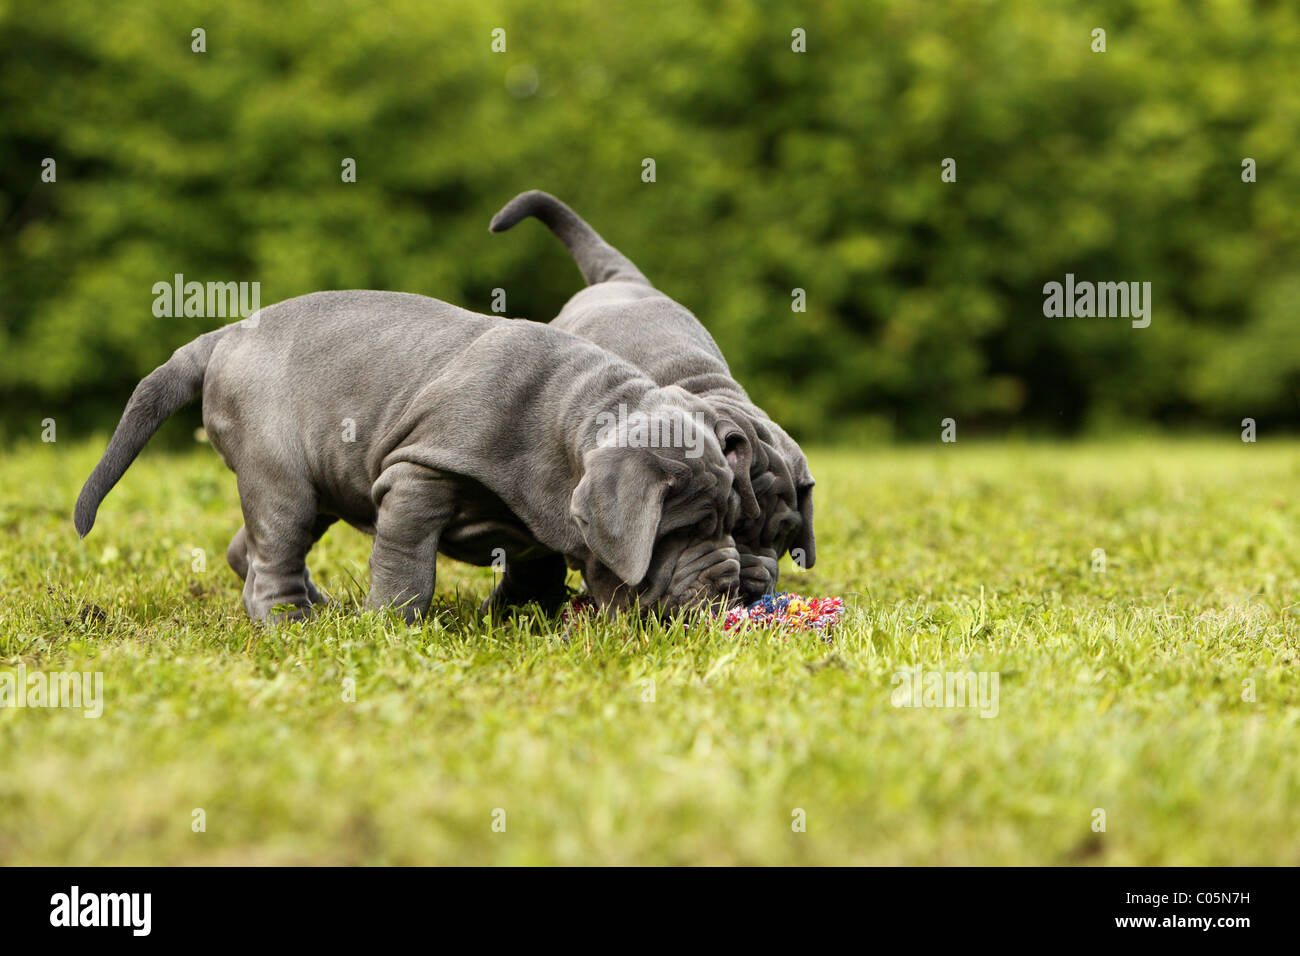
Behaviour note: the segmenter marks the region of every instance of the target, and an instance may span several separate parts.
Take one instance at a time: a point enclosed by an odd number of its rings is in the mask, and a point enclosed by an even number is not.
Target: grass
[[[805,594],[843,594],[850,609],[832,641],[758,633],[737,639],[712,627],[583,625],[569,636],[535,614],[489,623],[476,613],[492,572],[441,561],[436,617],[412,630],[388,616],[333,613],[306,624],[255,628],[245,618],[223,548],[240,521],[233,479],[208,448],[181,455],[146,453],[107,500],[93,534],[79,543],[69,517],[75,494],[103,444],[30,446],[0,460],[0,665],[103,672],[106,704],[99,720],[73,710],[0,708],[0,860],[9,864],[533,863],[1080,864],[1300,864],[1300,707],[1297,611],[1300,445],[1229,440],[1053,446],[981,445],[817,453],[819,565],[785,584]],[[999,712],[987,720],[970,708],[895,708],[894,673],[918,663],[928,670],[997,672]],[[312,553],[313,574],[326,590],[352,603],[365,589],[368,539],[335,527]],[[796,808],[806,815],[806,833],[791,830]],[[1105,572],[1092,570],[1095,548],[1105,549]],[[505,810],[505,832],[492,829],[496,809]]]

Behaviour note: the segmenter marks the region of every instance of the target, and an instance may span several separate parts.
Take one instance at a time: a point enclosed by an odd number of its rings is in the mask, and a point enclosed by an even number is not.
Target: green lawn
[[[76,493],[103,444],[28,446],[0,460],[0,664],[29,670],[102,671],[105,701],[99,720],[69,709],[0,709],[0,862],[12,864],[481,863],[859,863],[1300,864],[1300,649],[1299,610],[1300,444],[1242,444],[1232,432],[1221,441],[1048,445],[962,444],[921,449],[817,450],[819,565],[783,583],[808,595],[843,594],[849,611],[832,641],[757,632],[738,639],[710,627],[580,626],[567,641],[555,623],[531,615],[491,624],[476,613],[492,572],[441,561],[436,617],[414,630],[386,616],[348,614],[365,587],[369,539],[344,527],[330,530],[310,559],[317,582],[349,607],[306,624],[261,628],[247,622],[223,549],[240,520],[233,479],[207,447],[179,457],[148,451],[106,501],[92,535],[80,543],[69,519]],[[995,718],[968,707],[895,708],[891,678],[916,663],[928,671],[997,672],[999,695]],[[791,830],[796,807],[806,814],[806,833]],[[1105,573],[1092,570],[1096,548],[1105,549]],[[206,830],[192,830],[195,808],[205,811]],[[1094,832],[1094,809],[1105,810],[1105,832]],[[495,809],[505,810],[505,832],[493,831]],[[206,570],[195,570],[194,548],[206,551]]]

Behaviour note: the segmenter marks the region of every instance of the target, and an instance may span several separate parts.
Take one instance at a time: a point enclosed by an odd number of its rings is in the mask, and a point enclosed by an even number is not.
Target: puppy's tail
[[[75,507],[74,524],[80,536],[84,537],[93,527],[99,505],[164,421],[201,391],[208,363],[219,339],[228,330],[229,326],[205,334],[176,350],[168,361],[145,377],[136,387],[104,454],[82,488]]]
[[[503,232],[531,215],[546,224],[570,252],[589,285],[616,280],[649,282],[634,264],[608,243],[566,204],[546,192],[531,190],[518,195],[503,207],[493,218],[489,226],[491,232]]]

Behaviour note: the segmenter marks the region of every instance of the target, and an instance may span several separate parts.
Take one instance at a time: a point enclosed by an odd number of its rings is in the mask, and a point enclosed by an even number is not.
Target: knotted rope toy
[[[723,620],[723,631],[738,631],[750,628],[772,628],[792,632],[812,630],[826,636],[843,615],[843,599],[838,597],[812,598],[786,592],[766,595],[747,607],[737,607],[727,612]],[[561,624],[567,629],[580,617],[593,615],[597,610],[597,602],[585,595],[576,595],[561,611]]]
[[[806,597],[787,592],[766,595],[747,607],[737,607],[728,612],[723,623],[723,630],[740,630],[750,627],[774,627],[792,631],[815,631],[825,634],[839,621],[843,613],[843,599],[836,597],[816,598]]]

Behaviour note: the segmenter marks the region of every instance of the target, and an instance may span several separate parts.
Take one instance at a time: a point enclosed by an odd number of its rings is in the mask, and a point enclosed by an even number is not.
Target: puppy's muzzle
[[[741,580],[740,554],[727,538],[725,542],[701,542],[684,549],[676,564],[668,591],[662,603],[663,610],[669,611],[689,607],[705,607],[715,610],[725,610],[740,600]]]

